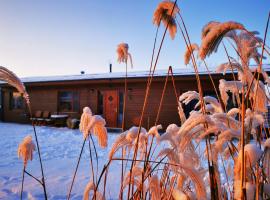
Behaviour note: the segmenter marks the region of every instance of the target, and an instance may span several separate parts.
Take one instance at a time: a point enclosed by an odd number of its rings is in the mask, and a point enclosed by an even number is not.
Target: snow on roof
[[[26,83],[41,82],[48,82],[63,81],[67,81],[88,80],[92,80],[113,79],[121,79],[125,77],[125,72],[113,72],[111,73],[88,74],[71,75],[53,76],[49,76],[29,77],[21,78],[22,82]],[[188,68],[183,68],[173,69],[173,72],[175,76],[179,76],[194,75],[194,70],[190,67],[186,67]],[[149,71],[131,71],[133,72],[128,72],[128,78],[143,78],[148,77],[149,73]],[[156,70],[154,74],[155,77],[163,77],[167,75],[168,70],[162,69],[164,70]],[[202,71],[200,71],[200,74],[207,74],[206,70]],[[214,71],[210,70],[212,74]]]
[[[52,76],[48,76],[26,77],[20,79],[24,83],[31,83],[50,82],[61,82],[68,81],[89,80],[94,80],[115,79],[121,79],[125,77],[125,72],[114,72],[110,73],[88,74],[70,75]],[[191,67],[187,67],[183,68],[179,68],[173,69],[174,76],[190,76],[195,75],[194,69]],[[128,78],[143,78],[148,77],[149,73],[149,71],[134,71],[132,72],[128,72]],[[154,74],[154,77],[163,77],[167,75],[167,69],[162,69],[160,70],[156,70]],[[199,69],[199,74],[204,75],[208,74],[207,70],[205,68],[203,69]],[[264,65],[263,67],[265,71],[270,72],[270,66],[268,65]],[[217,74],[214,69],[209,69],[210,73],[213,74]],[[0,84],[5,83],[0,81]]]

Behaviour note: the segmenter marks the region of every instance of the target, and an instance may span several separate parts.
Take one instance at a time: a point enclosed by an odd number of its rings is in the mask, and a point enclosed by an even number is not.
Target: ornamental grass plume
[[[132,57],[130,53],[128,52],[129,48],[129,45],[126,43],[120,43],[117,47],[117,51],[116,49],[118,57],[117,59],[120,64],[122,62],[127,64],[128,58],[129,58],[131,65],[132,68],[133,66]]]
[[[83,133],[85,139],[87,137],[89,133],[88,126],[88,125],[90,122],[92,114],[91,109],[88,107],[84,107],[83,110],[83,112],[81,116],[79,128],[82,133]]]
[[[190,61],[190,59],[192,54],[195,50],[199,50],[199,46],[195,43],[190,45],[186,48],[186,50],[184,56],[184,64],[187,65]]]
[[[243,83],[239,81],[227,81],[223,79],[220,79],[219,82],[219,89],[221,98],[225,106],[227,106],[227,101],[228,103],[229,96],[227,92],[229,91],[234,95],[232,96],[237,97],[238,94],[241,93],[241,90],[243,86]]]
[[[106,123],[104,119],[101,116],[97,115],[92,115],[91,109],[88,107],[84,107],[83,112],[81,116],[80,125],[80,130],[83,134],[84,139],[85,139],[92,133],[97,136],[98,142],[100,147],[104,148],[107,147],[108,136],[107,135],[107,130],[105,127]]]
[[[95,199],[98,200],[105,200],[105,198],[99,191],[95,191],[95,186],[93,182],[91,181],[89,181],[85,188],[83,198],[83,200]],[[89,198],[90,193],[92,190],[95,194],[95,198],[94,196],[91,198]]]
[[[27,93],[24,85],[18,77],[11,71],[4,67],[0,66],[0,80],[7,82],[10,85],[16,88],[23,96],[27,103],[28,104],[30,104],[29,96],[28,93]]]
[[[239,23],[231,21],[222,23],[214,22],[208,24],[203,28],[202,35],[202,43],[200,47],[199,54],[200,58],[203,60],[204,60],[206,56],[212,54],[210,53],[216,52],[219,45],[224,36],[226,36],[226,33],[233,30],[243,30],[245,29],[243,25]]]
[[[168,29],[171,37],[173,40],[177,31],[177,27],[175,19],[177,13],[180,11],[177,5],[174,5],[174,2],[168,1],[164,1],[160,3],[159,4],[154,12],[153,21],[154,25],[158,26],[159,27],[161,22],[163,23],[166,28],[168,25]]]
[[[215,113],[216,112],[222,113],[223,111],[222,107],[221,105],[215,97],[209,96],[205,96],[204,98],[203,96],[204,102],[205,103],[208,105],[211,105],[213,108]],[[200,100],[195,106],[195,108],[196,108],[201,105],[201,104]]]
[[[27,135],[19,145],[17,152],[18,152],[18,157],[23,159],[24,165],[25,167],[27,164],[28,160],[32,160],[33,158],[33,151],[35,151],[35,145],[32,141],[32,136],[28,135],[28,137]]]
[[[175,124],[170,124],[167,128],[165,133],[160,136],[161,137],[157,138],[157,142],[159,143],[165,141],[169,142],[169,144],[173,147],[177,147],[177,143],[176,139],[178,130],[179,132],[180,127],[179,127]]]
[[[243,74],[243,70],[241,66],[238,62],[226,62],[228,63],[224,63],[220,65],[216,68],[216,72],[218,73],[222,73],[222,71],[224,76],[228,70],[232,70],[236,69],[238,71],[238,75],[239,73]]]
[[[116,139],[113,144],[109,153],[109,157],[110,161],[112,159],[114,154],[116,153],[116,151],[122,147],[125,147],[131,143],[131,141],[127,139],[127,131],[124,132],[118,135]]]
[[[198,100],[199,100],[199,93],[195,91],[188,91],[180,95],[179,100],[181,102],[185,104],[186,105],[191,102],[191,101],[195,99]]]
[[[151,135],[157,138],[161,137],[160,136],[158,131],[162,129],[162,125],[160,124],[155,126],[154,126],[150,128],[147,134],[147,135]]]

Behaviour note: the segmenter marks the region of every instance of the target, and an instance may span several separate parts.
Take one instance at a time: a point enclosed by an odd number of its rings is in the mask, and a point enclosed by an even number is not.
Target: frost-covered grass
[[[38,140],[39,139],[42,156],[49,199],[57,200],[66,199],[67,194],[80,150],[83,140],[82,134],[77,130],[73,130],[66,128],[44,127],[45,126],[37,127]],[[33,130],[31,126],[11,123],[0,123],[0,145],[1,149],[0,154],[0,199],[20,199],[20,192],[23,161],[17,157],[17,149],[19,144],[27,134],[33,135]],[[83,191],[87,183],[90,179],[91,172],[89,163],[90,161],[89,156],[88,143],[84,149],[83,155],[72,192],[72,199],[82,199]],[[107,196],[113,199],[117,198],[118,190],[115,183],[119,183],[120,179],[118,171],[121,167],[121,161],[114,161],[110,168],[110,172],[108,178]],[[24,199],[43,199],[43,191],[41,185],[25,174]],[[96,145],[99,162],[99,170],[100,172],[107,159],[108,152],[117,134],[108,134],[108,146],[106,149],[102,149],[97,145]],[[30,172],[34,175],[39,178],[41,177],[37,151],[35,151],[33,160],[28,163],[26,170]],[[96,144],[97,144],[96,138],[94,138]]]

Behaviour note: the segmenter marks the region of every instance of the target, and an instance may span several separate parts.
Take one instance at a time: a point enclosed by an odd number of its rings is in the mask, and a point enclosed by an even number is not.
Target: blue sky
[[[134,64],[134,70],[148,70],[150,61],[155,31],[152,19],[153,12],[160,1],[156,0],[87,0],[23,0],[2,0],[0,4],[0,64],[9,68],[20,76],[35,76],[50,75],[79,74],[82,69],[87,73],[98,73],[107,72],[109,63],[113,63],[113,71],[124,71],[124,65],[117,63],[116,47],[118,43],[125,42],[129,44]],[[250,30],[257,30],[263,35],[270,6],[269,0],[199,0],[184,0],[177,1],[187,26],[192,42],[200,43],[200,36],[203,25],[212,20],[221,21],[233,20],[242,23]],[[167,35],[161,54],[157,69],[163,69],[171,65],[175,68],[186,67],[183,63],[183,57],[185,46],[179,32],[173,42]],[[214,66],[226,60],[221,47],[219,52],[207,59],[209,65]],[[268,35],[268,46],[270,40]]]

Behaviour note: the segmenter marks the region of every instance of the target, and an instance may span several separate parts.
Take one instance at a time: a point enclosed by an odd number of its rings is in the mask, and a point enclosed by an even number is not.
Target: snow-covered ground
[[[73,130],[66,128],[42,127],[37,127],[37,132],[42,156],[49,199],[54,200],[66,199],[68,190],[80,151],[83,140],[82,134],[77,130]],[[31,125],[23,125],[11,123],[0,123],[0,199],[10,200],[11,199],[19,199],[20,194],[22,171],[23,164],[21,159],[18,159],[17,154],[17,149],[19,144],[26,135],[33,135],[33,130]],[[83,192],[86,185],[90,178],[90,162],[88,144],[87,142],[83,155],[73,189],[72,194],[72,199],[82,199]],[[121,167],[121,161],[114,161],[110,168],[110,172],[108,178],[107,199],[117,199],[118,189],[118,184],[120,180],[119,173],[118,173]],[[25,174],[24,199],[44,199],[42,187],[34,180]],[[97,146],[99,165],[99,174],[108,159],[107,157],[109,149],[117,135],[112,133],[113,134],[109,134],[108,148],[102,149]],[[29,162],[27,166],[27,170],[37,177],[41,177],[37,151],[35,151],[33,161]]]

